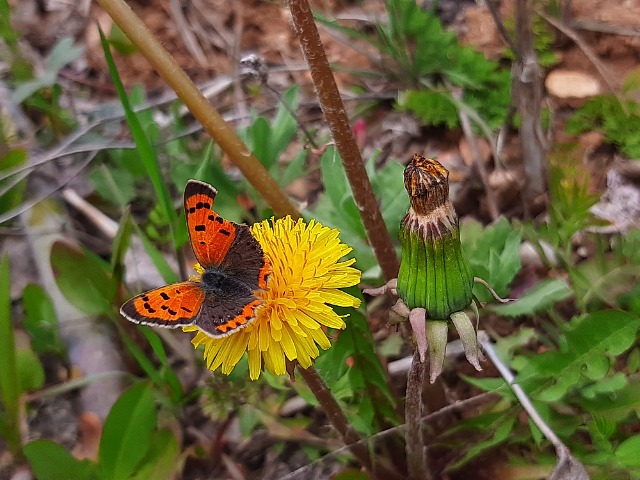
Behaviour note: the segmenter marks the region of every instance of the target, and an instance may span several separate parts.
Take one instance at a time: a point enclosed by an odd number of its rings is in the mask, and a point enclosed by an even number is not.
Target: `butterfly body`
[[[263,302],[254,294],[258,290],[266,289],[270,266],[258,241],[252,236],[249,227],[231,222],[217,215],[213,209],[213,204],[217,191],[206,183],[190,180],[185,188],[184,205],[191,245],[197,260],[204,270],[199,281],[191,281],[172,284],[140,294],[124,304],[120,310],[123,316],[136,323],[173,328],[194,325],[211,337],[224,337],[250,324],[256,317],[256,308]]]

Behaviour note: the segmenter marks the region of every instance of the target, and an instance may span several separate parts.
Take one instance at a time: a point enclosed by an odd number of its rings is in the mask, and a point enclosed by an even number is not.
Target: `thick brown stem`
[[[228,125],[160,43],[148,30],[144,24],[123,0],[98,0],[101,5],[130,40],[147,59],[182,101],[211,137],[215,140],[248,180],[256,189],[278,216],[290,215],[295,218],[299,218],[299,213],[284,192],[262,164]]]
[[[290,0],[289,5],[295,30],[298,35],[302,50],[309,67],[313,83],[322,109],[338,151],[342,159],[347,176],[370,243],[386,280],[396,277],[399,267],[398,260],[370,183],[341,98],[307,0]]]
[[[532,23],[532,0],[521,0],[516,3],[516,46],[517,57],[512,70],[513,85],[512,89],[516,97],[517,108],[521,118],[520,136],[522,149],[522,157],[527,179],[527,183],[524,193],[524,204],[525,214],[529,217],[534,202],[546,189],[546,163],[545,142],[541,124],[542,78],[537,56],[533,46]]]
[[[423,408],[422,395],[425,371],[425,364],[420,358],[420,354],[416,348],[408,376],[405,405],[406,441],[406,450],[409,480],[426,480],[430,478],[430,473],[428,469],[427,462],[426,450],[422,433],[422,412]]]

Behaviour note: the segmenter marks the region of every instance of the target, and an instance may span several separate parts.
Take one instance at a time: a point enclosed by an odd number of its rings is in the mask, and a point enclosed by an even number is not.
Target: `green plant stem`
[[[129,39],[146,58],[182,101],[207,132],[217,143],[271,207],[278,216],[290,215],[295,218],[299,218],[300,214],[277,183],[261,163],[228,125],[160,43],[148,30],[144,24],[123,0],[99,0],[100,4]]]
[[[422,413],[423,407],[422,394],[425,372],[425,363],[421,361],[419,352],[416,348],[408,375],[405,406],[405,414],[406,432],[405,436],[407,461],[409,480],[426,480],[431,478],[427,463],[426,450],[422,433]]]
[[[298,365],[298,371],[301,375],[319,403],[333,427],[340,433],[345,444],[350,445],[360,442],[361,438],[350,425],[348,420],[329,389],[317,372],[314,367],[304,368]],[[351,446],[351,451],[365,469],[371,472],[372,465],[370,456],[365,446],[361,444]]]
[[[298,36],[318,96],[319,102],[341,158],[370,243],[386,280],[396,278],[399,267],[399,263],[388,232],[385,225],[359,150],[354,138],[347,114],[325,53],[308,0],[290,0],[289,5],[294,27]]]

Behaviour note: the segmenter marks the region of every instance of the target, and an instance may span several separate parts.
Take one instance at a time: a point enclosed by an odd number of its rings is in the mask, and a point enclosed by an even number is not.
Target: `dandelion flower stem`
[[[422,393],[426,368],[425,363],[420,357],[418,349],[416,349],[408,375],[405,408],[406,438],[406,449],[409,480],[425,480],[430,478],[427,462],[426,450],[422,433],[422,412],[423,408]]]
[[[317,372],[314,367],[304,368],[298,366],[298,371],[301,375],[319,403],[333,427],[340,433],[345,444],[350,445],[360,442],[361,438],[350,425],[348,420],[329,389]],[[352,445],[351,451],[365,469],[371,472],[371,460],[368,452],[366,448],[363,444]]]

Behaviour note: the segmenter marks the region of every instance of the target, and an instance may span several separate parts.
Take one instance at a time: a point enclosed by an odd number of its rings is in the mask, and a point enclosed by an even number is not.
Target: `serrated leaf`
[[[151,446],[151,435],[156,423],[156,411],[150,387],[147,383],[139,383],[132,387],[120,396],[113,406],[104,424],[103,434],[100,442],[99,453],[102,476],[111,480],[129,480],[137,469],[140,462],[147,454]]]
[[[24,448],[24,453],[28,460],[35,477],[39,480],[60,480],[64,479],[83,480],[92,480],[98,478],[96,465],[88,460],[77,460],[62,446],[50,440],[40,439],[29,442]]]
[[[517,300],[506,304],[490,304],[486,306],[487,309],[500,315],[512,317],[524,315],[531,315],[549,308],[555,304],[568,298],[574,293],[564,280],[558,279],[546,279],[539,283]]]
[[[450,96],[441,92],[426,90],[408,90],[398,99],[398,106],[400,110],[414,112],[425,125],[444,126],[450,129],[456,128],[459,123],[459,117],[457,108]]]
[[[528,364],[518,375],[519,383],[526,382],[528,378],[547,378],[547,386],[538,398],[545,401],[556,401],[563,397],[570,389],[578,387],[586,379],[595,380],[603,377],[608,369],[601,368],[605,362],[609,363],[608,357],[621,354],[634,344],[636,332],[640,326],[640,317],[624,312],[612,310],[596,312],[577,320],[574,328],[566,333],[566,348],[561,351],[549,351],[531,358]]]
[[[484,229],[479,228],[477,224],[465,222],[461,229],[461,236],[464,250],[468,259],[474,276],[482,278],[491,285],[497,294],[504,297],[509,292],[507,288],[520,269],[521,265],[519,254],[519,246],[521,242],[521,236],[509,223],[506,219],[502,218],[496,223]],[[483,302],[490,302],[494,299],[484,286],[477,284],[474,287],[474,295]],[[467,227],[470,231],[466,232]]]

